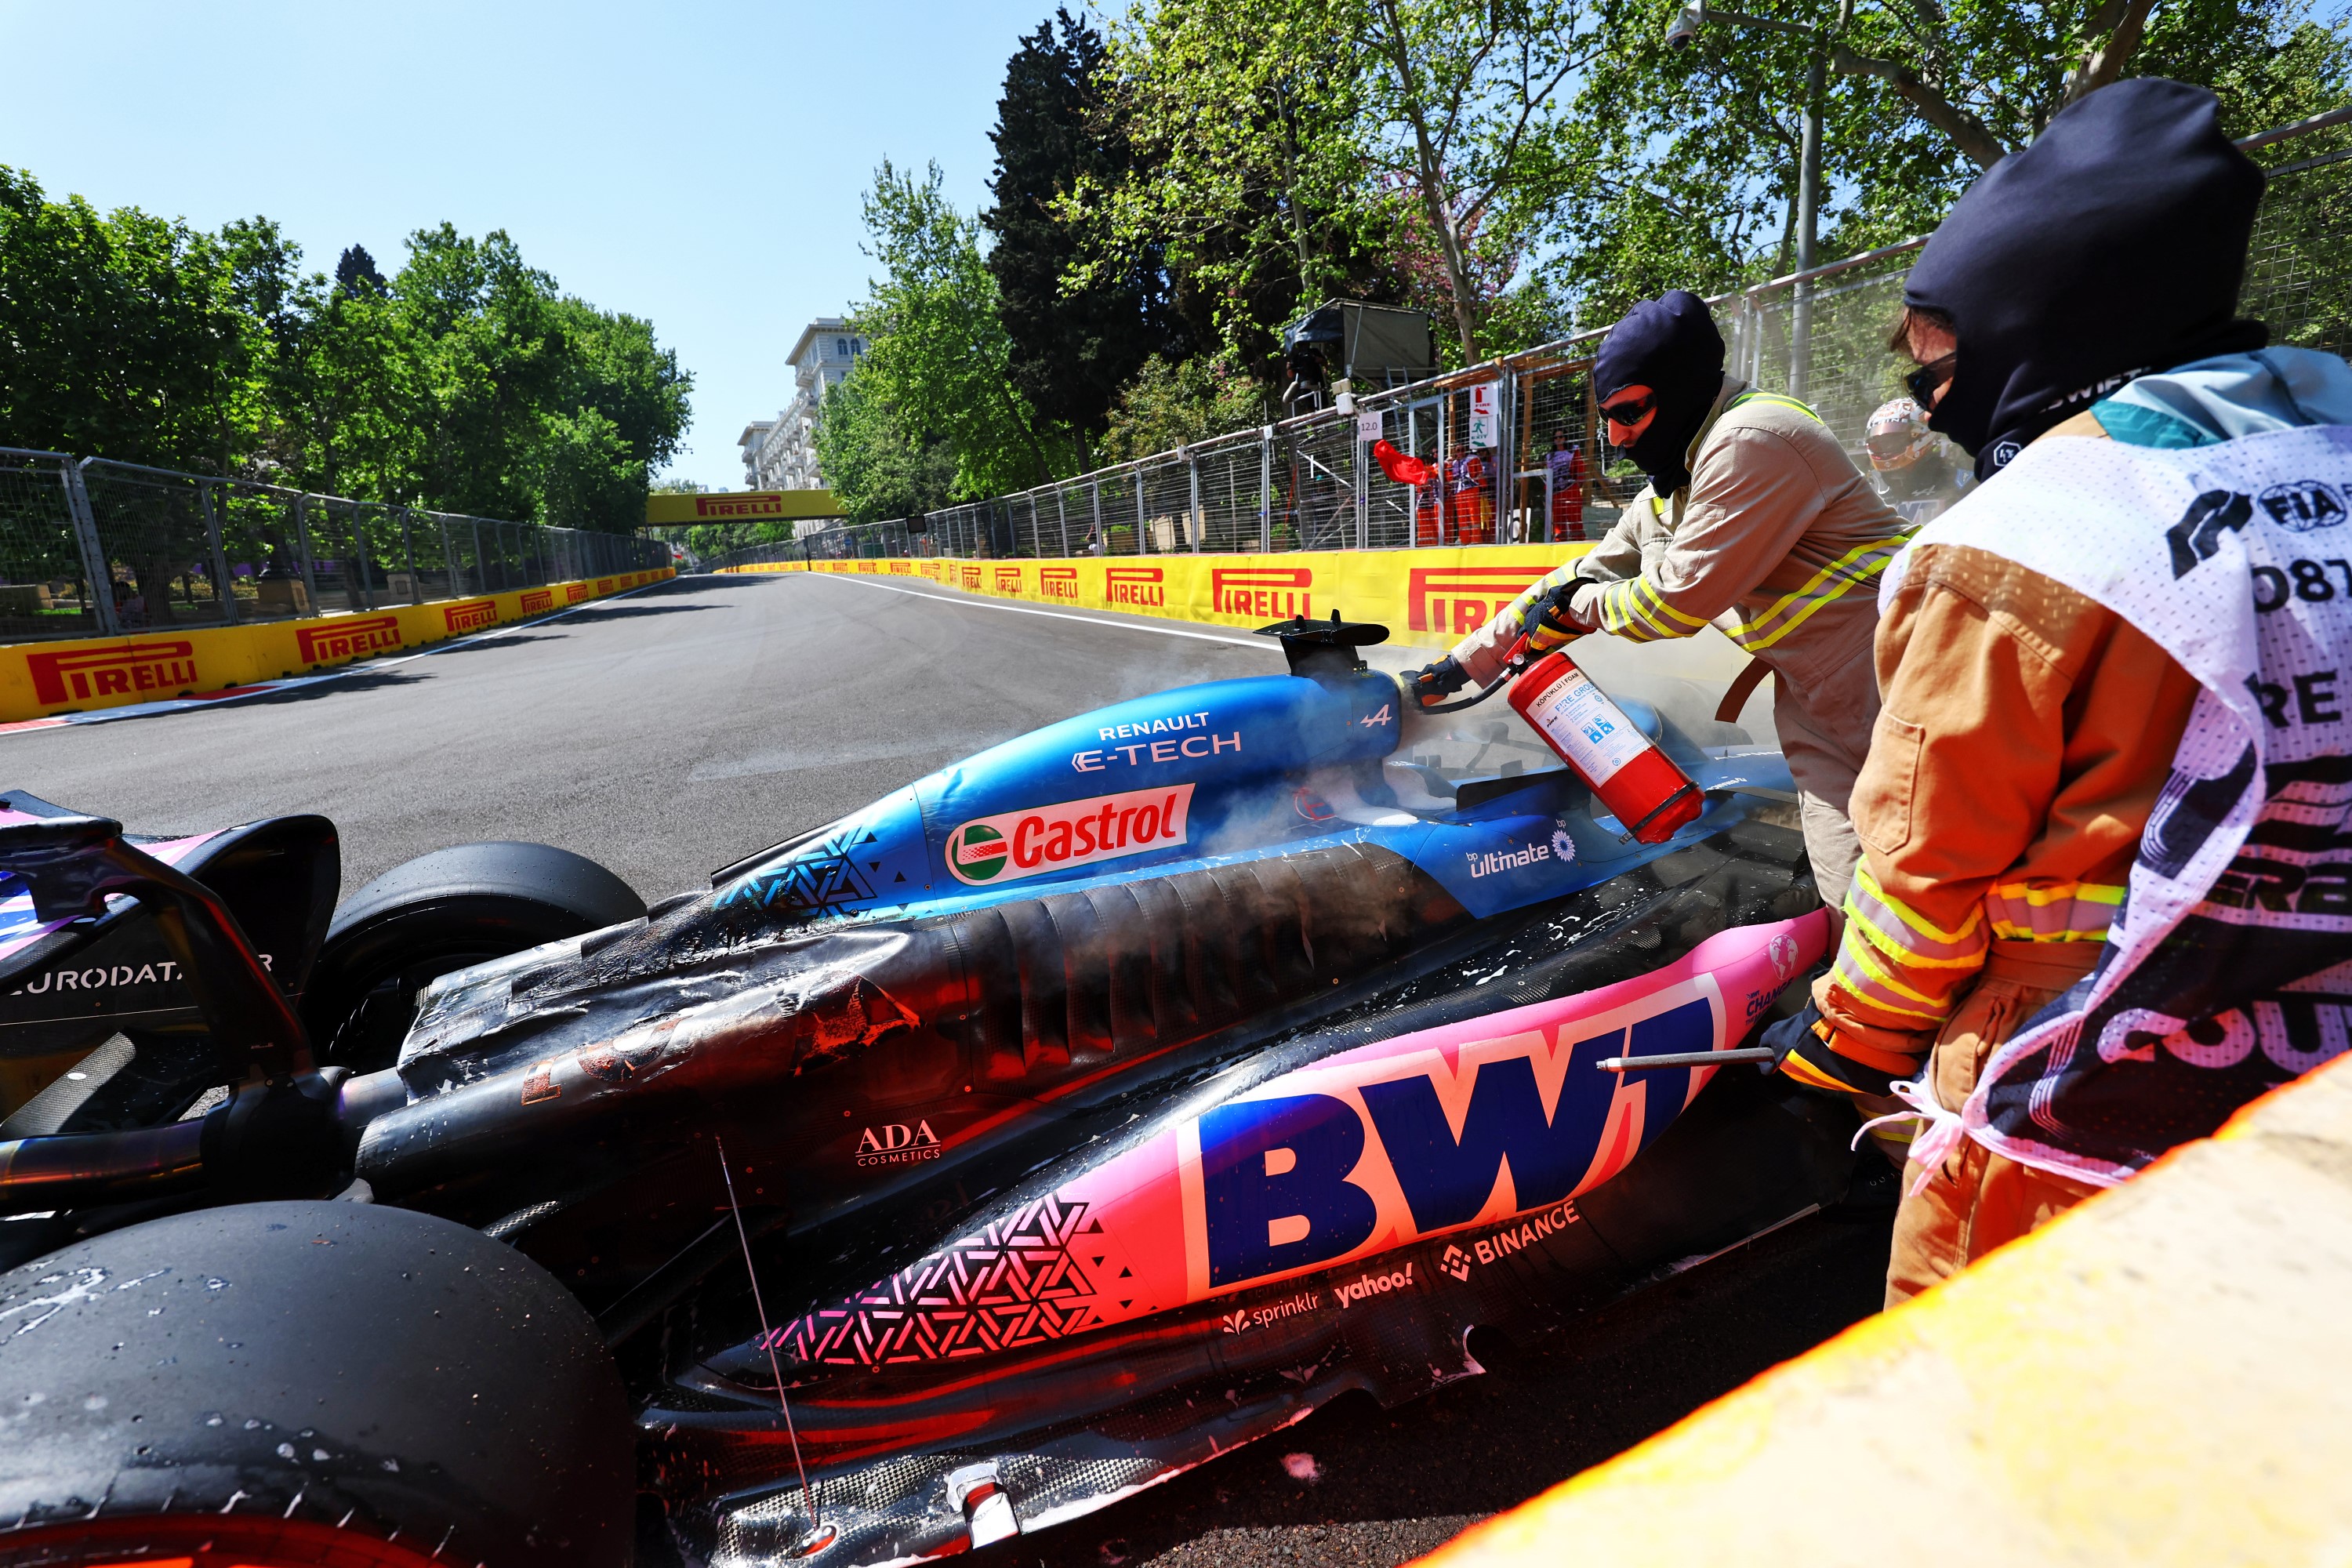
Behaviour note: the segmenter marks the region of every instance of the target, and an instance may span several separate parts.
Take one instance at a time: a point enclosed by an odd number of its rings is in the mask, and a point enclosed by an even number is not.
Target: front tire
[[[337,911],[310,979],[302,1012],[321,1062],[366,1072],[392,1066],[415,1014],[416,993],[440,974],[645,916],[645,902],[620,878],[583,856],[550,846],[516,842],[488,842],[454,847],[409,860],[366,885]]]
[[[0,1567],[181,1558],[267,1568],[419,1568],[428,1563],[623,1568],[633,1548],[635,1474],[626,1394],[589,1316],[555,1279],[530,1259],[450,1220],[359,1203],[285,1202],[228,1206],[153,1221],[85,1241],[0,1276]]]

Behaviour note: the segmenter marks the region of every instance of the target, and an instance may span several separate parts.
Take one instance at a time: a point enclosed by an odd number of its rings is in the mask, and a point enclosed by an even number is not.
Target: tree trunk
[[[1426,114],[1417,93],[1394,0],[1381,0],[1381,13],[1388,21],[1386,49],[1397,71],[1400,97],[1414,132],[1418,184],[1424,209],[1437,236],[1446,268],[1455,324],[1466,366],[1480,360],[1471,301],[1474,291],[1460,236],[1447,207],[1444,163],[1428,132]]]

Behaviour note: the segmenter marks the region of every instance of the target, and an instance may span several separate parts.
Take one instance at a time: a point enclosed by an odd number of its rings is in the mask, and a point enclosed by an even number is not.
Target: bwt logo
[[[590,588],[583,583],[572,583],[565,586],[566,604],[582,602],[590,596]]]
[[[1507,1216],[1556,1207],[1619,1169],[1682,1108],[1690,1090],[1690,1068],[1606,1075],[1593,1069],[1601,1057],[1708,1050],[1718,1045],[1716,1003],[1708,981],[1674,984],[1649,999],[1653,1014],[1571,1041],[1591,1022],[1562,1025],[1557,1045],[1540,1034],[1326,1069],[1307,1068],[1286,1078],[1333,1091],[1276,1095],[1218,1106],[1198,1119],[1201,1194],[1210,1289],[1220,1289],[1343,1259],[1381,1235],[1408,1240],[1468,1226],[1499,1205]],[[1397,1077],[1398,1069],[1424,1063],[1426,1069]]]
[[[1408,588],[1408,625],[1409,630],[1458,636],[1476,631],[1528,586],[1549,574],[1549,567],[1507,567],[1419,568],[1410,571]]]
[[[1039,571],[1041,596],[1073,603],[1079,603],[1080,595],[1077,581],[1077,570],[1074,567],[1041,567]]]
[[[1112,605],[1128,605],[1144,607],[1161,607],[1166,604],[1162,568],[1155,567],[1108,567],[1106,571],[1106,601]]]
[[[1212,574],[1213,607],[1217,613],[1250,616],[1264,620],[1313,615],[1311,601],[1312,570],[1301,568],[1213,568]]]
[[[539,590],[523,593],[520,602],[520,612],[525,616],[544,613],[553,608],[553,595],[551,590]]]
[[[120,643],[68,652],[30,654],[26,659],[37,701],[46,706],[97,697],[127,696],[141,692],[172,693],[196,689],[199,682],[192,643],[184,640]]]
[[[443,611],[446,630],[455,633],[492,626],[499,619],[495,599],[482,599],[446,606]]]
[[[994,590],[999,594],[1016,595],[1021,592],[1021,568],[1017,566],[999,566],[994,569]]]
[[[314,664],[334,659],[352,658],[403,647],[403,636],[395,615],[342,620],[327,626],[297,629],[299,658],[301,662]]]

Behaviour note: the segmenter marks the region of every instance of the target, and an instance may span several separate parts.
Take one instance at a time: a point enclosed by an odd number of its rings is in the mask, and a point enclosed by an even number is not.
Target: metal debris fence
[[[668,565],[667,545],[638,537],[450,514],[50,452],[0,448],[0,643],[110,636],[157,626],[229,626],[457,597]]]
[[[1381,434],[1402,451],[1445,467],[1439,484],[1410,488],[1387,479],[1353,418],[1326,410],[1017,493],[904,520],[831,528],[703,563],[704,567],[793,560],[929,555],[1002,558],[1396,548],[1415,545],[1550,542],[1600,537],[1644,481],[1627,463],[1609,463],[1588,374],[1602,332],[1597,330],[1400,388],[1359,395],[1357,411],[1378,414]],[[1864,424],[1876,406],[1902,395],[1903,363],[1885,348],[1920,237],[1714,299],[1733,374],[1809,403],[1863,464]],[[2352,352],[2352,108],[2242,141],[2271,176],[2252,247],[2241,310],[2270,324],[2273,343]],[[1474,388],[1492,388],[1497,443],[1473,453],[1467,445]]]

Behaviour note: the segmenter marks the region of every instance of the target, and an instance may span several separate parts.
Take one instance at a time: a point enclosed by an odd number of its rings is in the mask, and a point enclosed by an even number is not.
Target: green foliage
[[[1260,388],[1222,362],[1195,358],[1173,363],[1156,354],[1146,360],[1111,413],[1100,456],[1108,463],[1128,461],[1264,424],[1269,416]]]
[[[999,286],[1001,316],[1012,343],[1010,373],[1016,388],[1044,419],[1089,439],[1100,434],[1114,397],[1150,354],[1173,352],[1181,342],[1163,260],[1156,245],[1135,246],[1116,265],[1097,268],[1084,287],[1065,290],[1064,278],[1083,258],[1087,236],[1058,206],[1083,182],[1118,184],[1135,169],[1135,153],[1123,121],[1106,113],[1107,55],[1101,34],[1064,9],[1025,39],[1008,63],[992,140],[997,152],[993,205],[980,218],[993,238],[987,263]]]
[[[1352,0],[1277,0],[1241,9],[1187,0],[1154,5],[1139,0],[1111,33],[1102,121],[1128,139],[1134,157],[1124,177],[1083,176],[1057,210],[1086,237],[1087,248],[1067,274],[1070,287],[1083,287],[1149,253],[1164,261],[1190,341],[1278,388],[1280,330],[1329,297],[1403,304],[1407,284],[1387,254],[1398,216],[1394,202],[1374,190],[1356,125],[1362,105],[1362,57],[1351,40]]]
[[[302,254],[266,218],[233,222],[213,236],[126,207],[103,216],[79,197],[49,203],[29,174],[0,168],[0,441],[272,482],[366,500],[627,532],[641,523],[648,475],[674,455],[688,421],[690,379],[645,321],[559,294],[552,278],[526,265],[503,232],[472,240],[446,225],[410,236],[406,263],[387,281],[361,247],[344,252],[334,281],[299,270]]]
[[[922,178],[901,174],[886,159],[864,204],[868,252],[884,268],[851,322],[870,342],[853,377],[884,408],[903,440],[923,453],[942,443],[954,458],[954,499],[974,499],[1028,488],[1075,466],[1076,445],[1040,415],[1012,376],[1013,343],[1003,319],[997,282],[979,247],[977,224],[955,212],[940,193],[941,173],[933,163]]]
[[[859,374],[828,390],[814,438],[820,467],[835,499],[854,521],[864,523],[909,517],[949,505],[955,499],[956,455],[945,438],[923,438],[908,428],[891,405],[879,397],[861,369]]]

